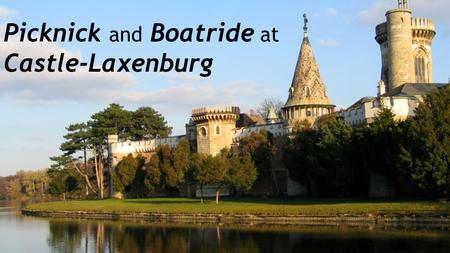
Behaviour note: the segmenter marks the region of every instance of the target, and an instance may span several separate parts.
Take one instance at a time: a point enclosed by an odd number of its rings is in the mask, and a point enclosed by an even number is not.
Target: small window
[[[310,112],[309,109],[306,113],[307,118],[308,117],[312,116],[311,110]]]
[[[207,132],[205,127],[201,127],[200,130],[200,135],[204,137],[207,135]]]
[[[216,135],[220,135],[220,126],[216,126]]]

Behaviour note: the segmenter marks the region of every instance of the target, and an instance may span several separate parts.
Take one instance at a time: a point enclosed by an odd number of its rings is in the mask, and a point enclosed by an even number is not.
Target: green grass
[[[33,204],[26,208],[30,210],[49,211],[90,211],[111,213],[112,212],[137,212],[160,213],[199,213],[246,214],[290,215],[323,215],[346,214],[434,214],[450,215],[450,203],[445,203],[430,201],[384,200],[353,200],[331,199],[302,199],[280,198],[244,198],[240,199],[228,198],[223,198],[218,206],[212,199],[206,200],[204,204],[200,203],[199,199],[183,198],[148,198],[150,199],[104,200],[88,200],[70,201],[52,202]]]

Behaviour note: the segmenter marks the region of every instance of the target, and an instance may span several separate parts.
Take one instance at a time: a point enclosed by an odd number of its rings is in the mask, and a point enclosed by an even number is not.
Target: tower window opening
[[[309,87],[305,87],[305,97],[310,97],[311,96],[311,92]]]
[[[207,135],[207,132],[205,127],[202,127],[200,130],[200,135],[204,137]]]
[[[220,135],[220,127],[218,126],[216,126],[216,135]]]
[[[422,55],[418,55],[417,57],[416,55],[414,62],[416,78],[416,82],[422,83],[426,83],[427,81],[427,67],[425,59],[426,58]]]

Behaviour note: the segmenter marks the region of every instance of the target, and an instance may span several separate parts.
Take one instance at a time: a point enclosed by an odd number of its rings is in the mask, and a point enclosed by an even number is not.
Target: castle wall
[[[147,155],[154,152],[158,146],[167,145],[171,147],[175,147],[185,136],[183,135],[181,136],[176,136],[165,138],[158,138],[149,140],[137,141],[125,141],[121,142],[116,138],[109,138],[110,142],[108,151],[112,160],[112,165],[116,166],[122,159],[130,154],[135,155],[141,154],[145,157]]]

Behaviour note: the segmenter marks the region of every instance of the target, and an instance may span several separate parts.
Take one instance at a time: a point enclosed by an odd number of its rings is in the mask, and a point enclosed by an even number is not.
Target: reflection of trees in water
[[[148,253],[211,252],[248,252],[252,253],[265,252],[328,252],[338,250],[342,252],[393,252],[397,249],[407,252],[418,252],[433,249],[437,252],[441,249],[447,249],[450,245],[450,240],[442,240],[442,238],[426,238],[402,235],[373,233],[365,230],[357,231],[345,231],[339,230],[323,231],[310,229],[296,232],[256,230],[233,229],[218,227],[195,227],[191,228],[185,227],[154,225],[148,225],[118,222],[82,221],[50,221],[49,225],[50,231],[48,242],[54,252],[93,252],[124,253],[133,252]]]
[[[50,221],[49,226],[50,234],[48,239],[48,243],[51,247],[53,252],[62,252],[67,253],[72,252],[76,252],[80,246],[81,240],[81,236],[80,232],[79,225],[75,223],[65,223]]]
[[[51,247],[53,252],[113,252],[117,253],[134,252],[151,253],[165,252],[169,253],[190,252],[260,252],[255,242],[246,238],[241,238],[238,234],[227,232],[223,232],[219,227],[203,228],[165,227],[158,226],[132,225],[128,226],[121,223],[100,222],[80,221],[82,222],[60,221],[49,221],[50,234],[48,239],[48,243]]]

